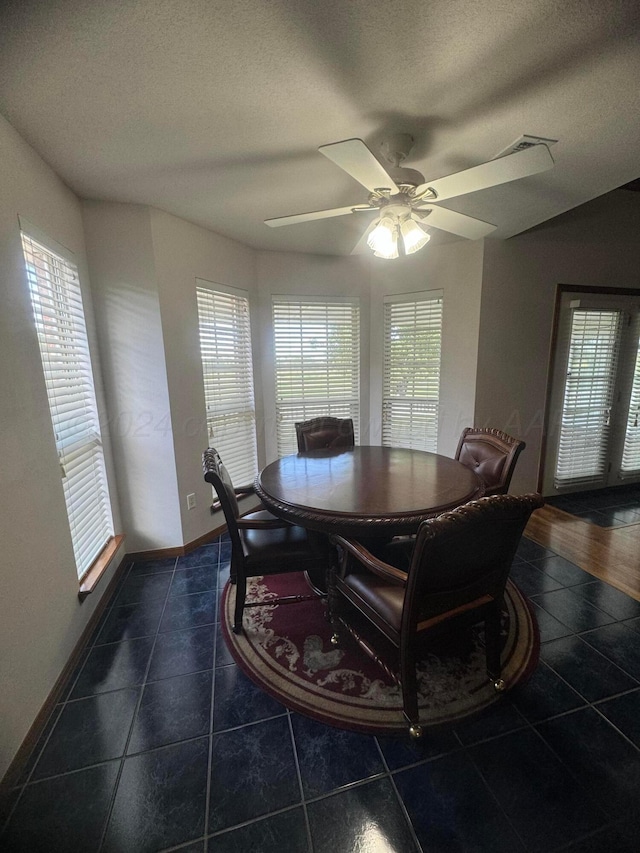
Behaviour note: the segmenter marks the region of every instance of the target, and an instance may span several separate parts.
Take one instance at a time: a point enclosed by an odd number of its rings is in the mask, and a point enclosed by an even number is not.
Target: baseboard
[[[126,558],[130,561],[152,559],[162,559],[183,556],[200,547],[218,538],[226,529],[226,524],[223,524],[195,540],[184,545],[171,548],[159,549],[152,549],[128,553]]]

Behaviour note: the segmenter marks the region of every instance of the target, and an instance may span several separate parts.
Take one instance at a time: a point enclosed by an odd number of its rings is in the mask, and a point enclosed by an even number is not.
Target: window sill
[[[121,534],[111,538],[105,547],[100,553],[88,571],[83,577],[80,583],[78,594],[78,598],[82,601],[90,594],[92,593],[124,540],[125,536]]]

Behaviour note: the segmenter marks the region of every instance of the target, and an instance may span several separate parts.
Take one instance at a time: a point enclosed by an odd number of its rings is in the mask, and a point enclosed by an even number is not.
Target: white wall
[[[556,286],[561,283],[588,287],[637,287],[640,283],[640,195],[620,189],[509,241],[486,241],[482,293],[475,420],[476,424],[496,427],[525,440],[527,445],[518,462],[511,487],[512,492],[537,490]]]
[[[100,341],[111,437],[124,527],[127,533],[127,552],[174,547],[183,544],[180,520],[178,489],[160,303],[151,229],[151,210],[146,207],[115,203],[85,202],[83,208],[88,253]]]
[[[2,777],[62,670],[116,567],[116,559],[94,593],[81,604],[77,597],[78,583],[44,381],[24,268],[17,215],[24,216],[41,231],[74,253],[83,285],[90,341],[93,333],[80,202],[1,116],[0,121],[0,438],[2,500],[0,518],[1,565],[0,624],[0,771]],[[118,509],[114,501],[116,531],[120,527]]]

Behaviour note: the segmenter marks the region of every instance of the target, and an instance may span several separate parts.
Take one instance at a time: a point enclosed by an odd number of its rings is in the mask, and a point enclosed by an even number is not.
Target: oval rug
[[[248,579],[246,600],[265,603],[244,610],[244,633],[238,636],[231,631],[236,588],[227,582],[221,602],[221,616],[223,635],[235,661],[256,684],[289,708],[339,728],[370,733],[406,733],[408,724],[403,716],[400,690],[381,668],[347,636],[338,648],[331,645],[331,628],[325,617],[325,605],[322,599],[286,604],[270,604],[273,599],[287,595],[309,595],[309,589],[302,572]],[[421,724],[426,727],[453,722],[483,709],[500,698],[486,676],[482,626],[475,627],[438,636],[418,666],[419,703]],[[539,637],[535,619],[526,600],[510,580],[505,593],[506,612],[503,618],[502,676],[508,689],[528,677],[538,663]]]

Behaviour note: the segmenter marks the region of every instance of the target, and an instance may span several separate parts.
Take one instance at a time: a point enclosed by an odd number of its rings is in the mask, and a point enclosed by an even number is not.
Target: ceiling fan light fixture
[[[387,259],[394,259],[398,257],[398,235],[396,223],[389,217],[382,217],[372,231],[367,239],[368,246],[373,250],[376,257],[381,257]]]
[[[400,225],[400,229],[403,239],[404,248],[405,254],[413,254],[422,248],[430,239],[430,235],[423,230],[413,219],[407,217]]]

